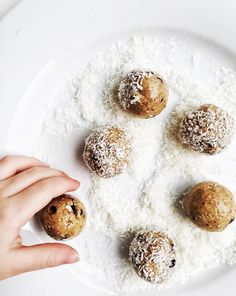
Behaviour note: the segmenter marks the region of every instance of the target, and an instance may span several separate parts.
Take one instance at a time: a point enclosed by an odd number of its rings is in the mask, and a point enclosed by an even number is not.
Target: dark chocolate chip
[[[174,259],[172,260],[171,261],[171,266],[170,264],[169,268],[173,268],[175,266],[176,262],[176,260]]]
[[[233,222],[235,219],[235,217],[234,217],[230,220],[229,224]]]
[[[71,206],[71,207],[75,216],[77,216],[77,210],[74,204],[72,205]]]
[[[55,214],[57,211],[57,210],[56,206],[52,205],[50,208],[50,212],[51,214]]]

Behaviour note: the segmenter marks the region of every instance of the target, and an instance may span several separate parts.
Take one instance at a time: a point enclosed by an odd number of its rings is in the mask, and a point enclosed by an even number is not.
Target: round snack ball
[[[159,76],[150,71],[132,71],[127,74],[123,79],[119,87],[118,93],[118,97],[120,105],[126,110],[138,116],[148,118],[153,117],[161,113],[166,106],[168,97],[168,89],[166,84],[164,80]]]
[[[188,190],[185,194],[182,203],[184,211],[197,226],[206,230],[214,232],[219,231],[223,231],[235,218],[235,214],[236,206],[233,197],[232,193],[225,187],[217,183],[211,182],[203,182],[198,184],[197,184]]]
[[[167,235],[161,232],[147,231],[143,231],[136,234],[130,245],[129,250],[129,259],[134,269],[141,278],[149,282],[154,283],[161,283],[169,277],[176,262],[176,256],[174,248],[174,244],[171,239],[169,239]]]
[[[228,145],[230,141],[232,136],[233,124],[233,120],[231,116],[226,112],[220,108],[214,105],[206,104],[201,106],[197,109],[186,113],[183,118],[180,124],[178,133],[178,137],[181,143],[197,151],[211,154],[215,154],[220,152]]]
[[[119,174],[123,172],[127,166],[130,152],[131,152],[131,144],[127,137],[125,133],[122,129],[115,127],[100,127],[91,133],[88,137],[85,142],[85,146],[83,154],[84,161],[89,168],[98,175],[105,178],[112,177]]]
[[[55,198],[45,207],[37,214],[38,218],[44,229],[47,234],[57,240],[61,240],[77,236],[82,230],[85,224],[86,220],[86,211],[84,206],[82,202],[70,195],[65,194]]]

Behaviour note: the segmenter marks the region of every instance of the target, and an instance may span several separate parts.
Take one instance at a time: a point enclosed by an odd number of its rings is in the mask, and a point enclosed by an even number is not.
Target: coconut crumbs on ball
[[[169,277],[176,262],[175,255],[174,244],[171,239],[169,239],[167,235],[161,232],[146,231],[142,231],[137,234],[133,240],[130,245],[129,252],[129,259],[134,269],[140,277],[149,282],[154,283],[160,283],[165,280]]]
[[[220,108],[214,105],[208,105],[206,104],[193,111],[187,112],[183,118],[180,124],[178,133],[178,137],[182,144],[186,145],[199,152],[203,152],[211,154],[215,154],[220,152],[228,145],[230,141],[232,136],[233,124],[233,120],[231,116],[226,112]]]
[[[129,155],[131,151],[131,145],[130,141],[123,130],[119,128],[115,127],[100,127],[91,133],[87,139],[86,139],[83,157],[86,164],[91,170],[97,174],[102,177],[112,177],[121,173],[125,170],[128,164],[129,160]]]

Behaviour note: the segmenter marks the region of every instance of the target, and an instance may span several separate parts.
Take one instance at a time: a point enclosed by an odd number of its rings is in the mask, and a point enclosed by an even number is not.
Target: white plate
[[[196,46],[204,52],[213,50],[214,54],[225,64],[235,69],[234,55],[236,48],[236,41],[233,37],[233,29],[235,25],[235,19],[233,13],[235,6],[230,0],[227,7],[216,1],[196,1],[192,4],[187,1],[128,1],[89,1],[85,2],[71,1],[51,1],[35,2],[25,1],[14,10],[3,21],[0,27],[0,59],[1,63],[0,76],[2,82],[1,87],[1,93],[4,98],[1,108],[0,113],[3,134],[2,138],[6,145],[2,144],[2,148],[31,154],[32,148],[44,118],[45,102],[38,99],[43,97],[48,104],[50,99],[58,96],[54,87],[65,80],[65,74],[72,73],[82,64],[109,43],[116,40],[127,38],[135,33],[162,36],[173,36],[178,39],[184,38],[190,41],[192,47]],[[180,288],[160,293],[162,295],[180,295],[193,295],[201,290],[202,295],[215,294],[220,293],[220,285],[227,275],[227,284],[234,287],[234,283],[230,280],[234,272],[233,268],[230,274],[225,272],[229,267],[222,267],[212,272],[208,272],[207,279],[201,279],[196,283]],[[76,267],[71,268],[76,276],[90,287],[94,286],[99,289],[113,291],[113,287],[106,280],[103,276],[99,277],[87,262],[81,262],[79,273]],[[71,243],[83,250],[82,240],[91,235],[87,229],[77,241]],[[10,135],[8,131],[8,125],[12,117],[16,104],[21,99],[17,113],[14,119]],[[62,163],[59,157],[51,159],[58,166],[65,167],[73,173],[74,168]],[[99,235],[96,239],[102,246],[105,237]],[[101,249],[97,249],[98,253],[102,257]],[[38,233],[43,240],[43,235]],[[27,121],[21,119],[27,117]],[[8,137],[8,143],[4,140]],[[209,287],[208,292],[204,290]],[[207,36],[211,41],[207,40]]]

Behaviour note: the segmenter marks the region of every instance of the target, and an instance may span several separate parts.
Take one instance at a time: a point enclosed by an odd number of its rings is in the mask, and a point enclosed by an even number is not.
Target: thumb
[[[15,254],[11,257],[14,263],[14,273],[17,274],[35,270],[58,266],[58,265],[74,263],[79,261],[79,256],[76,250],[69,246],[64,244],[58,243],[45,243],[47,244],[42,244],[31,246],[23,246],[18,249],[14,250]]]

